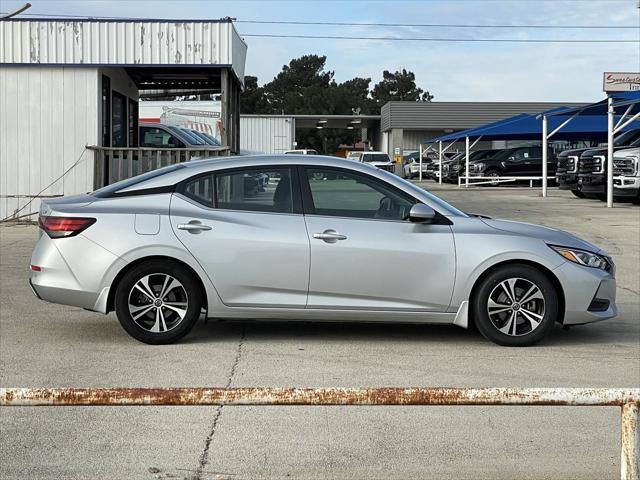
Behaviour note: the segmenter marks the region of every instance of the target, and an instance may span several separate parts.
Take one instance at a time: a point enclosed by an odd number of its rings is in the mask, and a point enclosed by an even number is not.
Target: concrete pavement
[[[605,248],[613,255],[618,267],[619,318],[566,331],[557,328],[545,343],[532,348],[508,349],[491,344],[474,332],[443,326],[279,322],[203,322],[179,345],[153,347],[134,342],[120,327],[114,315],[105,316],[73,308],[47,304],[34,299],[26,284],[28,260],[38,232],[31,226],[0,227],[0,386],[539,386],[640,386],[640,209],[626,204],[608,211],[600,201],[575,199],[571,194],[551,189],[551,198],[539,199],[536,191],[523,188],[481,188],[466,190],[425,182],[424,186],[463,210],[543,224],[566,230]],[[14,479],[213,478],[408,478],[497,479],[616,478],[619,474],[619,408],[556,407],[110,407],[0,408],[0,477]]]

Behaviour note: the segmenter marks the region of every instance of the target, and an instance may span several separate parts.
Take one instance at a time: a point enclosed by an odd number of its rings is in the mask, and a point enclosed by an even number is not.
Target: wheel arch
[[[126,273],[136,266],[148,261],[159,260],[172,262],[186,269],[192,275],[199,285],[202,297],[202,306],[208,309],[208,295],[203,281],[199,274],[188,264],[182,260],[167,256],[159,255],[152,255],[139,258],[125,265],[116,275],[111,283],[107,300],[107,312],[114,311],[115,294],[118,285]]]
[[[507,265],[525,265],[535,268],[545,275],[553,284],[558,294],[558,322],[563,324],[565,311],[565,293],[559,280],[555,274],[547,267],[537,262],[523,259],[512,259],[496,263],[490,266],[481,273],[475,281],[470,291],[469,300],[471,305],[480,286],[487,276],[497,269]],[[475,319],[473,314],[473,310],[469,307],[468,320],[469,325],[475,324]]]

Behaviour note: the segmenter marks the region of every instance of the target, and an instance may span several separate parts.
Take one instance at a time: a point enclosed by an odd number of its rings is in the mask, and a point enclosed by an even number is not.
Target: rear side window
[[[259,169],[227,171],[201,176],[186,183],[183,191],[184,195],[207,207],[220,209],[278,213],[293,213],[293,189],[291,168],[266,168]]]

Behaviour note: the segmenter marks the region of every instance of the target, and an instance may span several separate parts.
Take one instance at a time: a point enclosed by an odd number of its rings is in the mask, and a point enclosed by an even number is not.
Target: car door
[[[523,176],[527,175],[528,168],[531,168],[528,164],[530,155],[529,148],[523,147],[514,150],[509,154],[505,163],[506,169],[504,173],[505,176]]]
[[[528,157],[525,161],[523,171],[523,175],[530,176],[542,176],[542,149],[539,147],[530,147],[528,153]]]
[[[309,166],[304,166],[299,169],[304,201],[305,217],[311,248],[311,265],[307,308],[383,310],[444,311],[449,307],[455,277],[455,255],[452,231],[448,224],[421,224],[408,221],[409,210],[417,200],[376,177],[351,170]]]
[[[186,181],[179,185],[171,201],[170,216],[175,234],[208,274],[224,304],[232,306],[304,308],[306,304],[309,274],[310,246],[300,202],[297,178],[288,167],[265,166],[247,169],[237,169],[211,172]]]

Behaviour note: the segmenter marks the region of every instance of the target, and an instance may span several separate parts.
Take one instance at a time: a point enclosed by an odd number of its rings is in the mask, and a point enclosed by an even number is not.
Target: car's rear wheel
[[[482,281],[472,301],[472,310],[477,328],[486,338],[500,345],[509,346],[527,346],[539,342],[551,331],[558,316],[558,295],[552,282],[539,270],[528,265],[514,264],[497,268]]]
[[[169,344],[181,339],[191,330],[198,319],[201,311],[202,297],[199,285],[191,272],[175,262],[154,260],[137,265],[125,274],[118,285],[115,296],[115,309],[118,319],[123,327],[133,338],[148,344]]]

